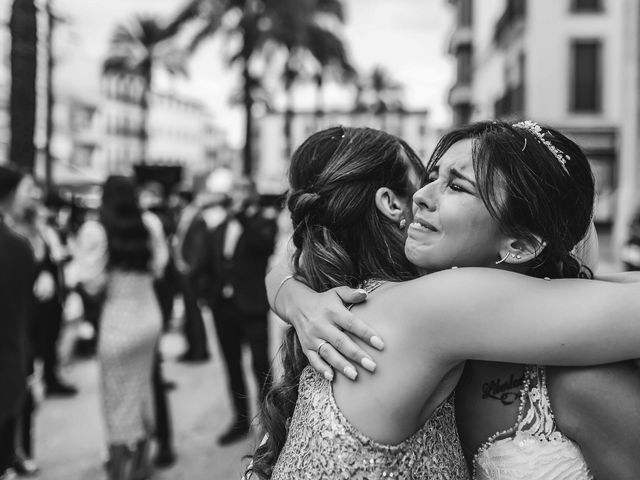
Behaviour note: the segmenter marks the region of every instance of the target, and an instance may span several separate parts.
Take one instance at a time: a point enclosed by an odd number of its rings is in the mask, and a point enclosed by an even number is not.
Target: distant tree
[[[33,172],[35,160],[35,151],[34,138],[36,111],[37,22],[36,17],[36,8],[33,0],[14,0],[12,8],[9,26],[12,41],[10,57],[11,75],[11,83],[9,107],[10,127],[9,161]]]
[[[357,90],[354,102],[354,110],[359,111],[369,110],[376,114],[379,114],[391,111],[403,110],[403,104],[401,98],[403,88],[401,84],[393,79],[385,67],[379,66],[375,66],[368,76],[360,79],[357,85]]]
[[[185,73],[183,63],[175,57],[175,53],[168,44],[170,40],[178,31],[183,21],[195,13],[196,5],[192,0],[170,23],[163,23],[158,18],[151,16],[138,16],[128,23],[116,26],[110,41],[109,51],[103,63],[103,73],[109,75],[136,75],[143,79],[143,92],[140,99],[140,104],[142,111],[142,124],[138,134],[142,151],[142,159],[145,163],[147,154],[149,103],[153,82],[154,69],[161,66],[171,73]]]
[[[191,18],[201,26],[189,43],[187,51],[192,52],[206,39],[220,33],[225,33],[238,41],[229,43],[238,47],[229,56],[231,65],[238,65],[242,73],[242,92],[234,95],[234,99],[242,101],[245,112],[245,143],[243,151],[243,171],[247,174],[251,173],[253,161],[253,107],[256,102],[264,101],[268,96],[260,79],[266,71],[265,63],[269,63],[269,52],[284,48],[287,54],[282,76],[288,100],[285,126],[287,142],[289,146],[292,105],[291,94],[292,86],[300,75],[304,64],[308,63],[308,55],[315,56],[315,52],[321,51],[318,39],[325,33],[333,35],[320,20],[320,16],[329,17],[342,23],[343,17],[342,1],[338,0],[199,0],[199,13]],[[323,60],[317,58],[317,62],[326,66],[334,62],[332,52],[336,50],[334,45],[333,50],[325,49]],[[344,65],[348,63],[342,47]],[[333,42],[339,42],[338,37],[334,35]]]
[[[287,100],[285,115],[284,132],[286,148],[285,156],[289,157],[292,150],[291,127],[294,112],[293,87],[298,80],[306,77],[309,70],[316,70],[309,76],[314,79],[318,89],[317,100],[317,112],[322,108],[320,91],[322,87],[325,73],[331,68],[335,71],[339,71],[343,79],[350,78],[347,72],[351,73],[355,71],[348,59],[343,41],[338,37],[331,25],[344,23],[344,9],[341,0],[279,0],[272,3],[273,13],[273,42],[286,50],[286,59],[282,74],[283,84]]]

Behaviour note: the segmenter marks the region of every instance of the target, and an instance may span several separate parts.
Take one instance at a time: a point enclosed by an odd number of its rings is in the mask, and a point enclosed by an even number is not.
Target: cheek
[[[454,206],[451,206],[449,212],[441,211],[441,220],[444,233],[447,238],[450,242],[452,247],[466,251],[473,250],[477,251],[484,248],[493,249],[493,244],[497,242],[499,233],[496,222],[489,214],[484,205],[478,205],[477,202],[462,202]]]

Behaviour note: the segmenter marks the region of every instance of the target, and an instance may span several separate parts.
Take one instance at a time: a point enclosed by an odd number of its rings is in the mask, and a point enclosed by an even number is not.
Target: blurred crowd
[[[65,325],[75,324],[72,356],[95,357],[100,365],[101,403],[105,427],[105,471],[108,479],[150,479],[153,467],[168,467],[176,461],[167,391],[176,385],[162,377],[161,333],[178,330],[184,335],[186,349],[178,361],[190,363],[207,362],[210,357],[203,308],[210,309],[223,356],[234,413],[227,430],[217,440],[222,446],[247,437],[250,425],[247,389],[241,360],[242,344],[251,347],[252,367],[261,397],[271,384],[267,314],[269,309],[264,284],[265,271],[284,229],[279,227],[281,198],[260,196],[251,180],[222,169],[213,173],[194,190],[172,188],[158,181],[137,182],[135,178],[110,177],[103,186],[101,204],[89,207],[60,201],[60,197],[45,196],[33,178],[10,167],[0,166],[0,307],[3,319],[0,323],[0,480],[39,473],[33,449],[34,413],[38,404],[50,397],[70,397],[82,393],[60,373],[60,344]]]

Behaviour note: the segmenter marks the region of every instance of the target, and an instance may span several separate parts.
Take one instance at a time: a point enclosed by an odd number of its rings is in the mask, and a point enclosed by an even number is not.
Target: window
[[[570,110],[576,112],[597,112],[601,110],[602,85],[601,78],[602,61],[601,56],[601,43],[598,41],[584,41],[574,41],[571,46],[571,67],[570,100]]]
[[[472,51],[470,46],[461,46],[458,52],[457,57],[457,83],[463,85],[469,85],[472,80]]]
[[[597,12],[602,10],[602,0],[571,0],[571,12]]]

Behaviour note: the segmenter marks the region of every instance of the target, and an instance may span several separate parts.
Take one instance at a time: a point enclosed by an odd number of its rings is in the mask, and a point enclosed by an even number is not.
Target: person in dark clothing
[[[235,180],[231,193],[231,202],[227,218],[216,228],[211,231],[204,265],[209,304],[225,362],[229,385],[235,412],[235,417],[231,426],[218,440],[223,446],[246,436],[249,430],[249,409],[246,387],[242,372],[241,351],[242,344],[247,342],[251,350],[253,370],[259,384],[259,393],[261,401],[271,384],[270,365],[268,350],[268,305],[264,280],[269,258],[273,252],[277,230],[275,215],[266,214],[258,205],[255,187],[246,177]]]
[[[173,258],[178,275],[179,283],[184,305],[184,334],[187,345],[187,349],[179,360],[189,362],[198,362],[207,361],[210,357],[205,328],[201,310],[198,301],[198,294],[199,288],[195,273],[201,264],[207,238],[207,226],[196,199],[193,199],[181,212],[173,242]]]
[[[12,210],[17,188],[24,177],[19,171],[0,165],[0,255],[0,307],[2,311],[0,318],[0,412],[0,479],[11,478],[14,474],[11,468],[14,462],[16,430],[26,397],[26,380],[29,370],[28,361],[30,357],[28,336],[29,320],[33,296],[33,287],[35,276],[35,260],[29,243],[13,231],[5,222],[10,220],[8,216]]]
[[[42,361],[45,392],[48,396],[71,396],[77,393],[76,388],[63,381],[58,372],[59,363],[57,347],[62,327],[65,289],[62,265],[65,253],[57,233],[51,226],[47,225],[41,211],[40,190],[30,176],[25,176],[16,192],[17,200],[11,214],[12,228],[30,242],[36,261],[36,279],[34,285],[35,300],[33,310],[33,331],[35,342],[35,356]]]
[[[169,400],[167,396],[167,390],[170,383],[164,379],[162,368],[162,355],[157,344],[152,370],[152,383],[155,420],[155,436],[157,443],[156,454],[154,460],[155,465],[160,468],[168,468],[176,462],[176,454],[173,445],[173,434]],[[175,231],[175,224],[170,213],[163,200],[163,194],[162,185],[156,182],[150,182],[142,186],[139,195],[140,207],[155,214],[161,222],[165,238],[169,238]],[[161,310],[163,323],[163,330],[167,331],[171,318],[174,297],[176,291],[169,271],[169,261],[165,267],[163,274],[154,280],[154,290]]]

